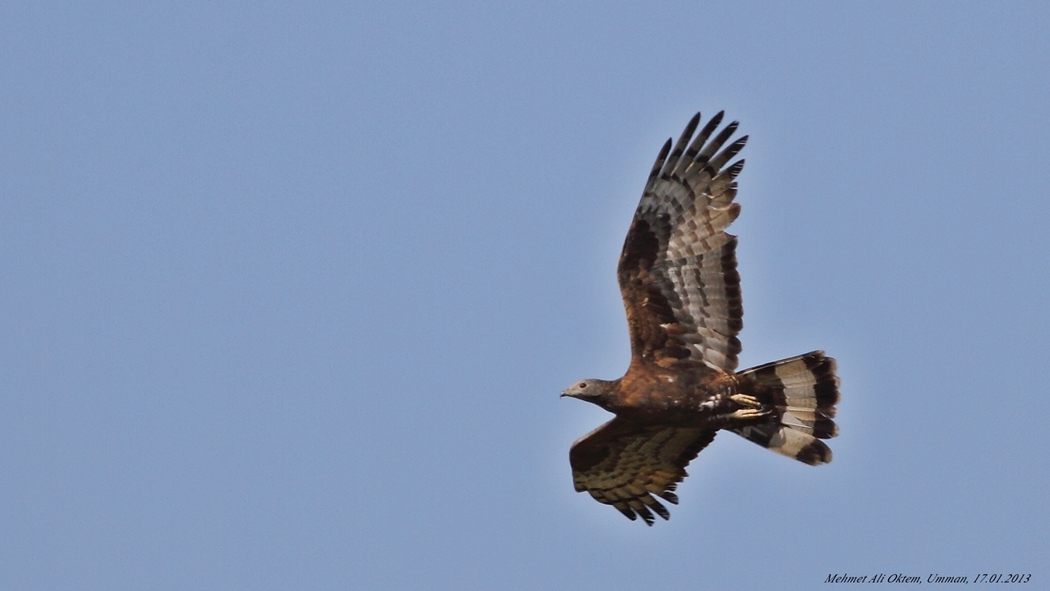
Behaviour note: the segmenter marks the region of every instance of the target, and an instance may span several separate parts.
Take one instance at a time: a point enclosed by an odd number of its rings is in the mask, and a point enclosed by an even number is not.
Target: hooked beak
[[[562,398],[567,397],[576,399],[585,400],[589,397],[583,393],[578,391],[574,392],[569,389],[565,389],[567,390],[562,391],[559,397]]]

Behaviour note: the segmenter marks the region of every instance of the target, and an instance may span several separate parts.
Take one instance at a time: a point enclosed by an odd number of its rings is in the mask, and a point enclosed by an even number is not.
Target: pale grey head
[[[610,397],[613,387],[614,381],[601,380],[595,379],[584,379],[576,382],[562,392],[560,396],[575,398],[596,404],[604,409],[609,410],[608,405],[610,401]]]

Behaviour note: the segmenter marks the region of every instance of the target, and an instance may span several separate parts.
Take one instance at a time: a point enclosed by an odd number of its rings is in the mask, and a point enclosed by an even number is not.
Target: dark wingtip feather
[[[713,168],[718,169],[735,156],[745,147],[748,136],[743,136],[732,143],[716,156],[711,159],[710,163]],[[730,134],[724,133],[735,128],[729,126],[719,135],[719,139],[724,137],[728,138]]]
[[[692,137],[693,133],[698,125],[701,119],[701,112],[697,111],[686,126],[685,133],[684,131],[681,138],[686,139]]]
[[[670,514],[668,510],[664,506],[654,499],[650,505],[649,503],[649,508],[651,509],[666,521],[669,520]]]
[[[657,493],[660,497],[669,502],[675,505],[679,504],[679,499],[675,493],[669,491],[665,491],[661,493]]]
[[[625,505],[623,506],[613,505],[618,510],[629,519],[632,521],[636,521],[637,517],[633,510]]]
[[[675,170],[682,155],[686,150],[688,143],[700,121],[700,114],[698,111],[690,120],[672,149],[663,169],[663,173],[670,173]]]
[[[655,519],[650,511],[644,506],[633,508],[636,513],[640,514],[643,519],[647,525],[652,526],[655,521]]]
[[[722,146],[736,130],[739,125],[739,122],[734,121],[724,128],[712,139],[707,144],[695,159],[699,162],[706,162],[711,161],[712,157],[720,150]],[[706,132],[707,130],[715,120],[713,119],[704,130]],[[726,162],[724,160],[715,166],[716,169]]]
[[[661,148],[647,181],[647,186],[657,177],[662,169],[672,146],[672,141],[669,137]]]
[[[745,159],[741,159],[728,167],[724,172],[728,174],[733,178],[735,178],[739,175],[743,168],[745,163]]]
[[[724,111],[720,111],[710,120],[705,125],[693,140],[687,152],[687,159],[692,162],[710,136],[721,122],[724,116]]]

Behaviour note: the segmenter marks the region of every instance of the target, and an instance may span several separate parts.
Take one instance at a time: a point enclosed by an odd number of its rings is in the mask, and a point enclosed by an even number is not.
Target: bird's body
[[[582,380],[564,391],[563,395],[586,400],[614,413],[617,417],[574,443],[569,455],[577,491],[587,491],[598,501],[612,505],[633,520],[639,515],[651,526],[654,512],[666,519],[670,514],[652,495],[677,503],[673,489],[686,476],[685,467],[721,430],[730,430],[773,451],[813,465],[830,462],[831,451],[821,440],[838,434],[833,419],[839,395],[834,361],[818,351],[736,373],[743,314],[735,254],[736,238],[724,232],[741,211],[733,201],[743,161],[725,166],[746,144],[746,136],[724,146],[738,126],[735,121],[712,137],[722,120],[720,112],[693,138],[700,116],[698,112],[673,148],[669,139],[656,161],[624,244],[617,272],[630,330],[632,357],[627,373],[618,380]]]
[[[632,363],[624,377],[607,383],[607,401],[599,405],[621,417],[642,421],[703,425],[714,415],[714,408],[711,403],[727,397],[733,389],[733,377],[725,373],[715,381],[708,379],[710,371],[697,367],[680,369],[676,371],[643,362]]]

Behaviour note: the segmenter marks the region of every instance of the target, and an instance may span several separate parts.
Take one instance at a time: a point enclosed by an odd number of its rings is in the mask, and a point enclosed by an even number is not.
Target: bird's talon
[[[762,417],[769,413],[766,411],[755,409],[741,409],[727,415],[731,419],[742,420],[758,418]]]
[[[730,396],[730,399],[739,404],[751,408],[757,408],[761,407],[761,404],[757,398],[749,395],[736,393]]]

